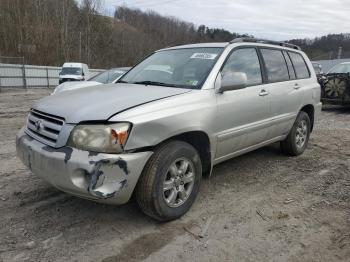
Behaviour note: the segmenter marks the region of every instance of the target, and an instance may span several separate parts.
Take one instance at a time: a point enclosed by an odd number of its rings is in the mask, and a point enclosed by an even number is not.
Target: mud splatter
[[[89,157],[96,156],[101,153],[90,151],[89,151],[88,155]]]
[[[128,166],[123,166],[123,163],[119,164],[116,163],[121,160],[120,159],[117,161],[113,163],[111,160],[107,159],[101,159],[103,160],[95,161],[90,161],[89,163],[94,165],[93,169],[89,174],[86,170],[85,172],[92,177],[88,188],[89,192],[97,197],[106,199],[112,197],[126,185],[127,181],[126,179],[125,179],[120,182],[118,182],[114,183],[113,189],[109,192],[104,192],[97,190],[96,191],[96,186],[99,181],[103,178],[103,181],[99,184],[103,184],[105,178],[104,173],[100,168],[104,165],[112,165],[116,164],[119,166],[120,164],[125,173],[129,171],[127,171],[127,167]],[[127,163],[123,160],[126,164]]]
[[[130,174],[129,173],[129,171],[127,167],[127,162],[124,160],[120,158],[113,164],[117,165],[123,170],[126,175]]]
[[[68,164],[67,163],[71,158],[71,157],[73,150],[71,147],[69,147],[55,148],[48,146],[44,146],[42,149],[48,152],[52,153],[56,153],[56,152],[60,153],[64,153],[65,154],[64,163]]]

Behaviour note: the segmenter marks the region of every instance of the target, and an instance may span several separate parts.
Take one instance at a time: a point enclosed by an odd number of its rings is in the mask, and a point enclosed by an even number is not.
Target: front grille
[[[54,147],[56,144],[61,130],[64,124],[64,119],[60,117],[45,113],[32,109],[29,113],[27,121],[27,126],[26,130],[30,136],[46,144]]]

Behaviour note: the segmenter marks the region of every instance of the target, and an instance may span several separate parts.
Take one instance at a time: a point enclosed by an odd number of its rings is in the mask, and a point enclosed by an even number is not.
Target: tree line
[[[94,68],[108,68],[118,66],[131,66],[148,54],[155,50],[169,46],[190,43],[216,41],[228,41],[236,37],[245,36],[222,29],[209,28],[204,25],[197,27],[193,24],[181,20],[174,17],[164,17],[152,11],[144,12],[122,6],[115,9],[114,17],[108,17],[100,14],[100,0],[82,0],[79,5],[75,0],[0,0],[0,56],[20,56],[25,58],[25,63],[31,64],[60,66],[66,61],[81,61]]]
[[[192,23],[186,22],[174,17],[165,17],[153,11],[144,12],[138,9],[134,9],[123,6],[115,8],[114,17],[101,15],[101,0],[83,0],[79,2],[72,0],[0,0],[0,62],[2,56],[24,57],[25,63],[30,64],[61,66],[65,61],[83,62],[94,68],[108,68],[120,66],[131,66],[153,51],[164,47],[197,42],[220,42],[229,41],[238,37],[251,36],[247,34],[232,33],[224,29],[216,28],[210,28],[204,25],[196,26]],[[313,40],[292,40],[291,42],[298,44],[312,57],[319,56],[331,51],[336,51],[341,44],[344,52],[350,51],[349,45],[350,41],[347,35],[331,35]]]
[[[288,41],[301,47],[303,51],[305,51],[311,59],[316,60],[320,60],[335,59],[339,57],[342,58],[350,58],[350,33],[344,34],[330,34],[321,37],[317,37],[313,39],[297,39]]]

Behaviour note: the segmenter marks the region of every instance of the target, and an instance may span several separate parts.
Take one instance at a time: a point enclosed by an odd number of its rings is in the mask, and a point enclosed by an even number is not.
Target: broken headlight
[[[67,145],[73,147],[84,150],[96,152],[107,153],[119,153],[123,152],[124,146],[127,140],[130,130],[130,123],[116,123],[114,124],[103,125],[97,124],[87,124],[77,125],[72,131],[69,138]]]

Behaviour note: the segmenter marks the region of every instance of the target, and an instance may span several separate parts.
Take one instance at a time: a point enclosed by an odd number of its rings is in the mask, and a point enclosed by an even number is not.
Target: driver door
[[[217,111],[218,115],[216,119],[216,127],[218,128],[217,139],[218,143],[217,145],[216,160],[219,162],[239,153],[245,149],[247,149],[265,141],[268,135],[270,111],[269,108],[269,93],[263,81],[260,62],[257,51],[255,47],[246,47],[235,49],[229,56],[222,69],[221,73],[222,77],[226,74],[235,75],[236,74],[246,75],[246,87],[241,89],[227,91],[217,94]]]

